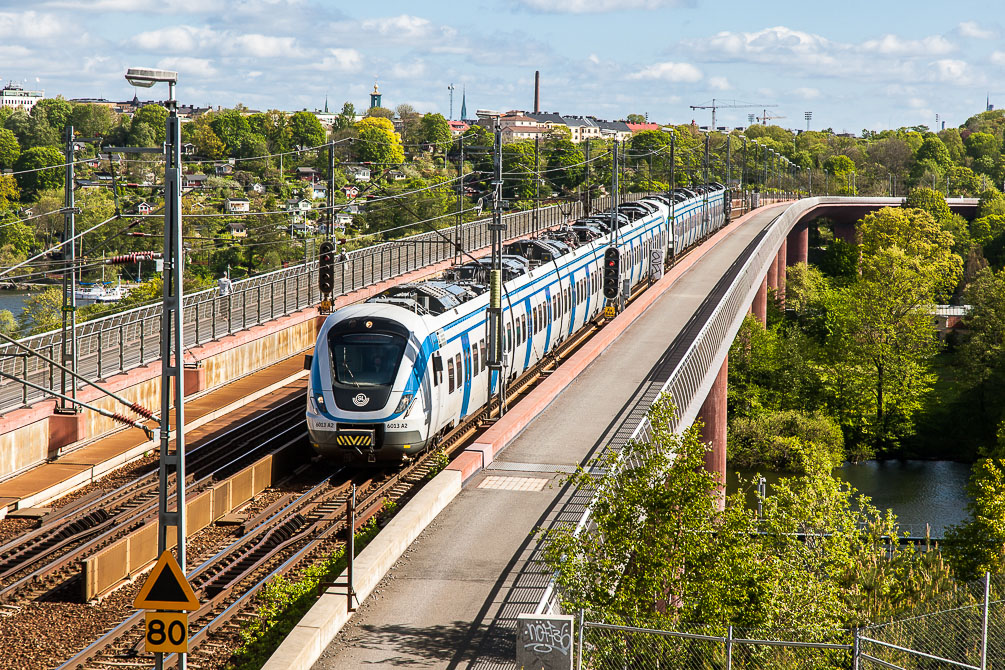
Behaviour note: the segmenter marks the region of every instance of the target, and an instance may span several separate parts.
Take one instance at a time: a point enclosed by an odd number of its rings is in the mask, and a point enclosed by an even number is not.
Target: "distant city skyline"
[[[326,98],[333,112],[349,100],[362,112],[377,80],[387,108],[406,102],[421,112],[450,113],[449,84],[465,91],[469,118],[476,109],[532,109],[534,70],[542,71],[541,109],[612,119],[646,113],[652,121],[711,125],[711,111],[689,109],[712,101],[752,103],[751,107],[718,110],[717,125],[744,126],[768,104],[775,123],[791,129],[805,128],[804,112],[813,111],[810,128],[857,132],[923,124],[935,129],[936,117],[955,127],[990,103],[1005,106],[1005,50],[997,49],[1004,25],[998,16],[986,21],[988,6],[966,1],[947,7],[933,2],[882,3],[847,0],[836,9],[785,0],[751,3],[680,0],[487,0],[465,4],[384,2],[377,6],[334,7],[334,3],[302,0],[37,0],[26,10],[20,0],[0,0],[0,79],[68,98],[132,99],[134,92],[122,75],[131,66],[160,67],[179,71],[178,99],[185,105],[231,107],[239,103],[258,109],[322,109]],[[139,98],[157,97],[143,90]]]

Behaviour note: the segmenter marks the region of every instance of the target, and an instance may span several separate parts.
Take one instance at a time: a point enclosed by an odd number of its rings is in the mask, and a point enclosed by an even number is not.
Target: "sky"
[[[711,124],[711,111],[689,109],[712,102],[752,106],[718,109],[716,125],[745,126],[750,114],[784,117],[771,121],[786,128],[806,128],[805,111],[813,112],[810,129],[857,132],[923,124],[957,126],[990,102],[1005,108],[1005,9],[995,3],[876,0],[735,2],[731,0],[513,0],[334,2],[324,0],[0,0],[0,79],[43,90],[48,97],[131,99],[135,91],[122,77],[127,67],[155,67],[179,71],[178,100],[184,104],[288,110],[339,108],[347,100],[363,111],[376,81],[386,108],[407,102],[418,111],[451,115],[449,84],[454,86],[453,117],[458,119],[463,91],[469,119],[477,109],[533,109],[534,70],[541,71],[541,109],[617,120],[635,112],[658,122]],[[140,89],[141,100],[164,95]]]

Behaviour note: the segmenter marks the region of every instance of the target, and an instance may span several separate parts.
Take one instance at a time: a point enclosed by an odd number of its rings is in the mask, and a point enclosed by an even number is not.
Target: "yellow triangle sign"
[[[170,550],[164,550],[133,602],[134,607],[141,609],[152,609],[194,611],[199,609],[200,605],[193,590],[187,580],[174,556]]]

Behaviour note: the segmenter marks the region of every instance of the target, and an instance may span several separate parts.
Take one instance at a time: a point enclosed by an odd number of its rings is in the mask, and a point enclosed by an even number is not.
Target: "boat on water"
[[[119,301],[126,295],[128,291],[120,285],[102,284],[94,284],[80,283],[74,293],[75,301],[78,306],[87,305],[98,303],[110,303]]]

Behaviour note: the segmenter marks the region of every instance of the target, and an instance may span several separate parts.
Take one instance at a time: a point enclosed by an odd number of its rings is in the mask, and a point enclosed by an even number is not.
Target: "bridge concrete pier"
[[[750,310],[761,323],[762,325],[766,325],[767,305],[767,290],[768,286],[767,277],[764,277],[754,297]]]
[[[794,265],[800,263],[806,263],[808,260],[808,224],[805,222],[799,222],[794,227],[787,237],[787,265]]]
[[[856,240],[856,227],[854,222],[834,222],[833,227],[833,231],[836,239],[840,239],[851,244],[855,244]]]
[[[701,435],[702,441],[710,446],[710,450],[705,453],[705,469],[715,475],[718,481],[715,494],[716,500],[720,510],[724,509],[725,501],[727,425],[727,408],[728,356],[723,362],[712,386],[698,414],[702,422]]]
[[[777,255],[775,259],[769,266],[766,273],[766,282],[769,289],[777,290],[778,286],[778,270]]]

